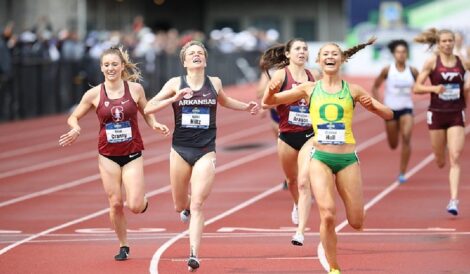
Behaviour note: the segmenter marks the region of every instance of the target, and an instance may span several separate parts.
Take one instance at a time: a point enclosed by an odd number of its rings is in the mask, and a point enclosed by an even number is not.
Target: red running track
[[[187,273],[185,262],[188,252],[187,226],[179,222],[179,216],[174,212],[168,186],[168,155],[171,138],[156,136],[140,121],[146,147],[144,155],[147,189],[150,200],[150,208],[146,214],[136,216],[127,211],[131,252],[131,260],[116,263],[113,259],[118,244],[107,215],[107,202],[98,176],[96,146],[97,124],[94,114],[90,113],[82,122],[82,134],[75,145],[60,149],[57,144],[58,136],[67,130],[65,115],[36,119],[0,125],[0,273],[149,273]],[[361,161],[367,207],[366,230],[357,233],[344,225],[345,216],[342,204],[338,199],[339,260],[344,273],[470,273],[470,191],[468,184],[470,159],[469,136],[462,157],[462,179],[460,191],[460,215],[456,218],[448,215],[445,210],[449,194],[447,179],[448,167],[441,170],[436,167],[432,160],[428,134],[424,119],[427,96],[416,97],[416,124],[413,136],[413,150],[408,183],[399,186],[395,181],[398,168],[399,153],[388,148],[383,130],[383,122],[359,107],[356,111],[354,126]],[[294,228],[290,221],[291,200],[288,193],[279,189],[283,177],[277,158],[274,138],[267,120],[220,108],[219,112],[218,131],[217,173],[215,187],[205,206],[207,224],[200,253],[202,266],[198,273],[325,273],[317,254],[319,216],[313,204],[305,246],[293,247],[289,242]],[[233,97],[247,100],[253,97],[253,85],[226,89]],[[172,113],[168,110],[158,114],[158,120],[172,125]],[[351,80],[368,88],[371,82],[366,79]]]

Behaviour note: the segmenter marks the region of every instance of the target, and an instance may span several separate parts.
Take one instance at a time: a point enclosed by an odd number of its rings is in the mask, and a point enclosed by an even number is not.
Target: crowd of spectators
[[[0,41],[0,121],[40,115],[44,113],[62,111],[70,106],[91,85],[99,83],[101,79],[98,60],[104,50],[115,45],[123,45],[140,65],[143,72],[150,76],[143,83],[147,91],[156,91],[180,66],[171,60],[178,60],[177,56],[182,45],[191,40],[197,40],[205,43],[211,54],[218,52],[233,63],[234,67],[224,67],[225,72],[218,75],[226,76],[225,83],[236,83],[242,78],[248,79],[246,74],[251,69],[245,65],[243,70],[236,65],[239,60],[237,53],[247,56],[259,56],[257,54],[278,41],[279,33],[275,30],[263,30],[252,28],[237,32],[229,28],[215,29],[208,33],[197,30],[180,30],[173,28],[153,29],[146,25],[143,16],[137,16],[125,28],[118,30],[89,30],[85,35],[80,35],[73,29],[58,29],[51,24],[46,16],[39,18],[35,24],[26,29],[21,29],[12,22],[0,27],[1,34]],[[41,105],[40,99],[46,102],[55,102],[52,106]],[[250,58],[252,68],[257,66],[256,58]],[[42,86],[48,86],[47,92],[40,91]],[[37,98],[49,96],[50,100]],[[45,84],[55,81],[54,85]],[[217,53],[211,60],[217,62],[215,58]],[[213,66],[214,71],[219,68]],[[236,53],[230,56],[225,54]]]
[[[40,17],[35,25],[28,29],[22,31],[15,29],[14,21],[9,23],[3,28],[2,40],[13,56],[37,57],[54,61],[62,58],[66,60],[78,60],[87,55],[98,59],[103,50],[113,45],[121,44],[129,50],[135,57],[143,57],[149,54],[176,54],[180,47],[189,40],[198,40],[204,42],[210,50],[215,50],[225,53],[244,51],[262,51],[276,42],[280,36],[277,30],[262,30],[254,28],[249,28],[240,32],[236,32],[229,28],[217,29],[207,34],[198,30],[189,30],[181,31],[173,28],[162,30],[154,30],[146,25],[142,16],[136,16],[129,26],[121,30],[90,30],[81,40],[76,31],[69,29],[54,30],[47,17]]]

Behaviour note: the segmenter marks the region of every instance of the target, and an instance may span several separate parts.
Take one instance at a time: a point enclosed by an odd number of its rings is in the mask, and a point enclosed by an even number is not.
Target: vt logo
[[[449,81],[451,81],[456,77],[461,75],[457,72],[441,72],[441,75],[444,80]]]

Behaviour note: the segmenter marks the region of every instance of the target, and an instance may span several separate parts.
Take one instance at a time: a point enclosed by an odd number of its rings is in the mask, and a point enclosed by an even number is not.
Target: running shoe
[[[341,274],[340,270],[338,269],[336,269],[332,268],[329,272],[329,274]]]
[[[180,218],[183,223],[187,223],[190,219],[190,210],[188,209],[186,209],[181,212],[180,213]]]
[[[398,177],[398,181],[401,185],[402,184],[406,182],[406,178],[404,174],[400,174]]]
[[[303,246],[304,239],[304,235],[300,233],[296,232],[294,236],[292,238],[291,243],[296,246]]]
[[[190,256],[188,259],[187,263],[188,267],[188,271],[193,272],[194,272],[200,267],[200,263],[197,257],[193,256]]]
[[[127,246],[123,246],[119,248],[119,253],[114,257],[116,261],[123,261],[128,259],[130,248]]]
[[[287,191],[288,190],[288,186],[287,181],[284,181],[282,184],[282,189]]]
[[[294,204],[291,214],[291,218],[292,222],[294,225],[298,225],[299,223],[298,209],[297,205]]]
[[[449,202],[448,206],[447,204],[447,211],[451,214],[455,216],[459,215],[458,214],[458,205],[459,201],[456,199],[452,199]]]

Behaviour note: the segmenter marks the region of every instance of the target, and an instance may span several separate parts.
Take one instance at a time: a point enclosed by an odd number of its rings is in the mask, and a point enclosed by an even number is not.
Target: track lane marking
[[[149,268],[149,272],[152,274],[158,274],[158,264],[164,252],[173,244],[177,241],[185,237],[189,232],[189,228],[179,234],[173,238],[169,240],[159,247],[152,257]],[[205,226],[232,214],[237,211],[274,193],[273,189],[281,188],[279,186],[269,189],[262,193],[244,202],[233,208],[228,211],[224,212],[209,220],[204,223],[204,227]],[[369,139],[360,145],[355,148],[358,152],[363,150],[385,139],[386,136],[384,132]],[[423,112],[417,115],[416,123],[423,121],[426,117],[426,112]],[[238,209],[240,205],[244,205],[244,206]],[[226,213],[230,211],[229,215]],[[270,193],[267,195],[264,193]],[[245,204],[249,202],[246,206]]]
[[[65,223],[48,229],[32,235],[26,238],[9,245],[5,247],[0,250],[0,255],[4,254],[10,250],[18,246],[40,237],[61,229],[83,222],[105,214],[109,212],[109,208],[106,208],[74,220]],[[271,154],[274,154],[277,150],[276,145],[268,148],[243,157],[223,165],[216,169],[216,173],[223,172],[249,162],[265,157]],[[171,189],[171,185],[167,185],[167,186],[157,189],[146,194],[148,198],[167,192]],[[273,189],[281,189],[280,185]],[[231,162],[236,162],[236,165]],[[219,219],[213,218],[215,220]]]
[[[8,200],[0,202],[0,208],[6,206],[38,197],[77,186],[88,183],[93,182],[100,179],[99,173],[95,174],[68,182],[52,187],[21,196]],[[264,126],[257,126],[239,131],[237,132],[220,138],[218,142],[223,144],[228,142],[260,133],[264,131],[269,131],[271,128]],[[145,166],[161,162],[169,159],[169,154],[165,154],[145,159],[144,160],[144,166]],[[93,152],[96,157],[97,153]]]

